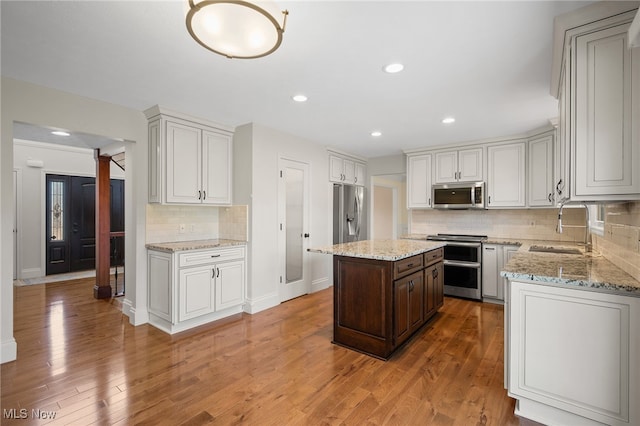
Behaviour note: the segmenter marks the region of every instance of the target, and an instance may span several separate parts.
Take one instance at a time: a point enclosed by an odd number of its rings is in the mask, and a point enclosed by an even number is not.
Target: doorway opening
[[[406,175],[402,174],[392,174],[390,175],[377,175],[371,177],[371,185],[372,189],[371,204],[372,205],[370,219],[371,239],[395,239],[407,234],[408,230],[408,211],[406,205]]]

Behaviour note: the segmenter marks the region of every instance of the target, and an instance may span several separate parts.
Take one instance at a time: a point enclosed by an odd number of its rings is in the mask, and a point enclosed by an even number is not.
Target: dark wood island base
[[[443,248],[437,248],[420,254],[394,261],[335,255],[333,260],[334,272],[334,343],[385,360],[389,359],[396,349],[421,328],[432,317],[443,304]]]

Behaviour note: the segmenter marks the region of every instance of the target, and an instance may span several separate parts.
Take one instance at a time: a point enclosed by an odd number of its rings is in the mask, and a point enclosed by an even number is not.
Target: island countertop
[[[401,239],[397,240],[369,240],[338,244],[322,247],[308,249],[309,252],[370,259],[389,261],[396,261],[433,250],[445,246],[445,242],[437,241],[421,241]]]
[[[218,248],[242,245],[246,245],[245,241],[221,239],[210,239],[206,240],[198,240],[188,241],[172,242],[150,243],[146,244],[146,248],[159,251],[172,252]]]

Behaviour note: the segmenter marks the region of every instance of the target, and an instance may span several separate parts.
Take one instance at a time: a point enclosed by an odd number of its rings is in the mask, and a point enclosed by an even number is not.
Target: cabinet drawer
[[[424,253],[424,262],[425,266],[427,266],[437,262],[443,259],[443,248],[438,248],[440,249],[433,250],[426,253]]]
[[[221,262],[238,259],[244,259],[244,247],[233,247],[235,248],[205,250],[199,251],[190,251],[179,254],[179,267],[186,267]]]
[[[394,279],[396,279],[403,276],[421,269],[423,268],[423,255],[417,255],[395,262],[394,265]]]

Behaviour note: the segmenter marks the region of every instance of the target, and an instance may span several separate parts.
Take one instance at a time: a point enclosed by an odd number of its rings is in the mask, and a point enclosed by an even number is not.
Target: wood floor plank
[[[83,279],[15,288],[14,334],[18,344],[18,360],[1,366],[1,398],[3,410],[38,409],[55,412],[55,419],[3,419],[2,425],[53,424],[173,424],[178,425],[215,424],[306,425],[311,424],[342,425],[415,425],[520,424],[520,420],[513,414],[514,403],[503,388],[503,307],[448,297],[439,313],[387,362],[332,344],[333,306],[332,288],[302,297],[253,315],[241,314],[172,337],[148,325],[132,327],[120,310],[120,302],[93,299],[93,279]]]

